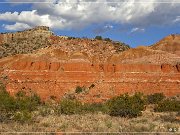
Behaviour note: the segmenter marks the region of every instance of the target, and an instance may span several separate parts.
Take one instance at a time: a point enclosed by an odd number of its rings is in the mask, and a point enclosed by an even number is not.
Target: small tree
[[[105,41],[110,41],[108,42],[113,41],[109,38],[104,38]]]
[[[83,88],[79,86],[77,86],[75,90],[76,93],[78,94],[82,92],[83,92]]]
[[[100,40],[104,39],[100,36],[96,36],[95,39]]]

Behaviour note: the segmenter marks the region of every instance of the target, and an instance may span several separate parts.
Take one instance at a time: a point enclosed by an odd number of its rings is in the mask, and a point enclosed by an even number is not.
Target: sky
[[[135,47],[141,45],[150,45],[160,40],[164,37],[171,34],[180,34],[180,0],[0,0],[0,32],[12,32],[19,31],[35,27],[36,26],[47,26],[57,35],[63,35],[77,37],[84,37],[93,38],[98,35],[106,38],[110,38],[116,41],[120,41],[130,45],[131,47]]]

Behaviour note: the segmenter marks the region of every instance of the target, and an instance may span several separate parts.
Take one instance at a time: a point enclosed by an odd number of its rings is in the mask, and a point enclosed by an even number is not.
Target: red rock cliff
[[[30,91],[28,90],[34,91],[41,96],[42,99],[47,100],[53,96],[59,99],[73,93],[80,100],[86,102],[100,102],[123,93],[127,93],[132,94],[136,92],[142,92],[145,94],[157,93],[161,92],[168,96],[172,96],[180,94],[180,57],[178,54],[178,49],[180,45],[179,40],[179,35],[169,36],[153,46],[149,47],[140,47],[131,49],[118,43],[118,50],[114,43],[103,41],[87,39],[68,39],[67,37],[51,36],[50,37],[51,46],[40,49],[30,54],[17,55],[0,59],[0,72],[1,76],[6,78],[7,82],[7,89],[11,94],[15,94],[20,90]],[[82,86],[86,87],[86,91],[79,94],[75,93],[75,88],[78,86]],[[1,41],[1,35],[0,37],[0,43]]]
[[[161,65],[143,64],[110,64],[106,63],[102,64],[92,64],[88,62],[69,63],[37,61],[36,62],[28,61],[18,61],[13,63],[9,70],[4,71],[8,77],[9,81],[7,85],[7,90],[12,94],[16,93],[22,89],[30,89],[40,95],[42,99],[46,100],[53,96],[57,97],[57,99],[61,99],[65,95],[68,93],[75,93],[76,86],[84,86],[89,87],[93,84],[96,86],[92,88],[84,95],[80,94],[76,97],[85,102],[92,102],[94,101],[99,102],[118,95],[123,93],[127,93],[132,94],[136,92],[142,92],[146,94],[161,92],[168,96],[180,94],[180,76],[179,65],[171,65],[165,64]]]

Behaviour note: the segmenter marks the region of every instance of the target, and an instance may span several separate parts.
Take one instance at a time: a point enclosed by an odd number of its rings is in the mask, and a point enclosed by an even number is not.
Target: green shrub
[[[60,110],[59,110],[61,114],[71,115],[72,114],[76,114],[81,112],[82,106],[81,102],[80,102],[76,100],[66,99],[62,99],[64,100],[60,101]]]
[[[147,95],[147,100],[149,104],[156,104],[164,99],[165,97],[163,93],[153,93],[155,94]]]
[[[180,110],[180,101],[176,100],[173,100],[167,99],[165,100],[164,100],[160,102],[155,106],[154,111],[159,112],[174,112],[172,111],[179,112]]]
[[[21,111],[24,110],[33,111],[41,104],[40,99],[40,97],[33,93],[29,96],[28,97],[24,91],[19,91],[16,95],[16,109]]]
[[[73,39],[77,39],[74,37],[68,37],[67,39],[69,40]]]
[[[122,95],[111,99],[107,101],[106,106],[107,104],[109,111],[108,109],[108,113],[112,116],[130,117],[136,117],[140,115],[141,115],[141,111],[145,110],[144,109],[145,102],[143,98],[142,94],[138,93],[134,94],[136,95],[130,96],[127,94]]]
[[[41,104],[40,99],[40,97],[35,94],[31,94],[30,96],[26,96],[25,92],[21,91],[18,92],[15,96],[15,97],[10,96],[8,92],[3,88],[1,86],[0,95],[0,110],[2,110],[8,112],[10,111],[11,112],[26,110],[31,111],[35,110],[37,107],[37,106]]]
[[[0,84],[0,120],[1,122],[5,122],[7,120],[14,120],[23,123],[31,120],[31,111],[34,111],[37,107],[37,106],[41,104],[39,96],[35,95],[37,94],[31,93],[31,95],[30,96],[26,96],[26,93],[22,91],[19,91],[15,96],[15,97],[9,95],[9,94],[5,89],[4,85],[1,82]]]
[[[83,88],[79,86],[77,86],[75,90],[75,92],[79,94],[79,93],[83,92]]]
[[[15,105],[15,101],[13,97],[11,97],[7,91],[6,92],[5,88],[3,84],[0,84],[0,111],[4,111],[8,112],[9,111],[14,111],[16,109]]]
[[[96,36],[95,39],[100,40],[104,39],[100,36]]]
[[[111,42],[112,40],[109,38],[104,38],[105,41],[107,41]]]
[[[35,110],[37,106],[38,104],[39,106],[40,100],[39,102],[39,97],[35,95],[30,97],[25,96],[21,93],[18,94],[18,97],[15,98],[11,96],[5,91],[0,91],[0,113],[2,114],[0,114],[2,121],[11,120],[12,115],[13,117],[12,121],[13,120],[17,121],[21,123],[27,122],[31,120],[31,111]]]

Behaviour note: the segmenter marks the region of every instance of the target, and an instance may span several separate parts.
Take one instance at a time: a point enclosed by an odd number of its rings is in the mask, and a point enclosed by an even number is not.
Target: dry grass
[[[73,115],[61,115],[51,114],[47,116],[42,117],[44,116],[37,115],[34,120],[34,121],[28,124],[20,124],[15,122],[5,123],[1,123],[0,126],[0,131],[3,132],[61,132],[112,132],[165,132],[169,132],[170,134],[170,130],[175,131],[176,129],[176,134],[178,129],[180,130],[180,121],[176,120],[176,113],[157,113],[153,112],[151,106],[144,111],[142,116],[140,117],[130,119],[126,118],[116,117],[112,117],[108,115],[100,113],[93,114]]]

